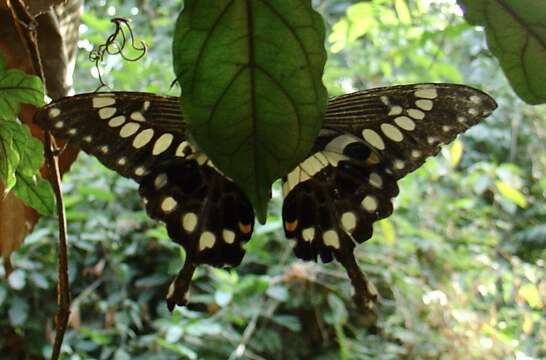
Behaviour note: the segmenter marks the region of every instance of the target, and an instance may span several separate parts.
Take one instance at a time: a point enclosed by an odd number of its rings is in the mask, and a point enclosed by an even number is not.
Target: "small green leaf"
[[[5,59],[2,53],[0,51],[0,73],[4,71],[5,67]]]
[[[7,120],[13,120],[18,116],[21,103],[33,105],[39,107],[44,106],[44,96],[42,83],[39,77],[28,75],[21,71],[16,69],[0,71],[0,118]]]
[[[186,359],[194,360],[198,358],[197,354],[191,349],[179,343],[174,344],[170,343],[165,340],[158,338],[157,340],[157,344],[163,348],[172,351]]]
[[[499,60],[500,64],[516,93],[525,101],[530,104],[541,104],[546,102],[546,50],[546,1],[532,0],[458,0],[465,12],[465,17],[470,24],[485,26],[489,49]]]
[[[325,30],[321,16],[313,10],[310,0],[264,0],[260,1],[240,0],[227,1],[205,0],[187,0],[177,22],[173,46],[175,72],[182,88],[181,105],[191,133],[198,146],[207,154],[218,168],[238,183],[249,198],[261,223],[265,222],[272,182],[288,173],[309,154],[320,129],[327,102],[327,92],[321,80],[326,59],[324,44]]]
[[[531,308],[540,309],[544,307],[539,291],[534,284],[529,283],[521,286],[517,294],[526,301]]]
[[[0,306],[2,306],[5,300],[7,295],[7,291],[4,287],[0,287]]]
[[[402,24],[410,24],[411,22],[411,15],[410,11],[406,2],[406,0],[395,0],[395,8],[399,19]]]
[[[449,158],[450,162],[452,168],[455,168],[460,162],[464,149],[464,145],[462,141],[458,139],[456,139],[453,143],[450,150],[450,160]]]
[[[216,304],[220,306],[220,307],[224,307],[228,305],[231,301],[233,297],[233,292],[221,290],[222,289],[215,290],[214,297]]]
[[[10,191],[16,182],[16,168],[20,158],[14,148],[13,141],[13,137],[10,131],[9,131],[2,125],[6,122],[0,120],[0,182],[4,187],[4,191]]]
[[[17,174],[17,182],[13,190],[17,196],[26,204],[34,209],[43,215],[51,215],[54,211],[54,205],[55,203],[53,193],[49,183],[39,176],[28,176],[20,174]]]
[[[25,125],[12,121],[4,121],[0,127],[11,133],[13,140],[13,144],[14,150],[19,154],[19,161],[17,167],[17,172],[29,176],[37,174],[44,160],[43,149],[42,143],[31,135],[29,128]]]
[[[266,293],[267,293],[267,295],[276,300],[281,301],[285,301],[288,299],[289,295],[287,288],[285,286],[277,285],[278,286],[273,286],[268,289]]]
[[[391,245],[395,245],[394,244],[396,240],[396,233],[393,224],[388,219],[384,219],[378,222],[382,231],[387,244]]]
[[[16,269],[18,270],[13,271],[8,278],[8,282],[11,288],[17,290],[22,290],[26,285],[26,275],[24,271],[20,269]]]
[[[330,308],[332,312],[332,317],[331,319],[333,324],[345,324],[348,319],[348,312],[343,301],[339,297],[332,293],[328,294],[328,303]]]
[[[17,298],[11,303],[11,307],[8,311],[9,320],[11,325],[15,327],[21,326],[25,322],[28,317],[29,313],[29,306],[26,300],[22,298]]]
[[[503,181],[496,181],[496,186],[499,191],[504,197],[508,199],[522,208],[526,208],[528,204],[525,195],[507,183]]]

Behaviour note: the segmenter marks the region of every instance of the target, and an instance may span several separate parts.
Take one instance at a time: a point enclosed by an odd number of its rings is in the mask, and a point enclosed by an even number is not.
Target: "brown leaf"
[[[38,214],[32,209],[25,206],[14,194],[10,192],[0,202],[0,254],[4,259],[5,265],[9,265],[9,255],[20,247],[25,236],[29,234],[38,218]],[[6,268],[6,275],[8,275],[11,269]],[[3,193],[3,188],[0,184],[0,193]]]

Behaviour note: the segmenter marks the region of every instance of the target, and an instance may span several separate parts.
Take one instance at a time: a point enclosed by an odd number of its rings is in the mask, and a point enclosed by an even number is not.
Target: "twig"
[[[65,214],[57,152],[53,147],[55,143],[51,134],[47,131],[44,136],[45,140],[45,150],[49,181],[51,182],[55,195],[56,199],[59,228],[59,240],[58,271],[59,275],[57,291],[57,300],[59,307],[56,316],[56,334],[51,357],[52,360],[56,360],[60,357],[61,348],[67,326],[70,313],[70,292],[68,276],[68,257],[66,216]],[[45,75],[37,41],[37,23],[33,16],[29,13],[25,5],[22,0],[7,0],[7,4],[10,10],[19,34],[25,45],[33,64],[34,72],[39,75],[42,81],[45,93],[47,91]]]
[[[265,300],[265,297],[259,306],[257,310],[253,315],[242,335],[238,345],[229,357],[228,360],[240,358],[248,351],[247,348],[248,343],[252,337],[256,329],[257,324],[258,320],[261,316],[268,318],[270,318],[280,304],[280,302],[276,300]],[[269,306],[266,305],[269,303]]]
[[[56,334],[51,359],[56,360],[59,358],[62,344],[66,330],[70,313],[70,291],[68,275],[68,257],[67,234],[67,228],[66,217],[64,207],[64,201],[62,193],[59,167],[58,162],[58,156],[54,154],[53,148],[54,142],[52,135],[48,132],[45,137],[46,143],[45,149],[48,166],[49,179],[53,187],[56,199],[59,228],[58,270],[59,274],[57,294],[58,296],[57,300],[59,307],[56,316]]]

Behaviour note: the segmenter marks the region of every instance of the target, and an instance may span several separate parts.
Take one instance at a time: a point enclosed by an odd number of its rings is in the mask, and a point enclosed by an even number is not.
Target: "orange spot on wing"
[[[298,226],[298,219],[296,219],[292,222],[285,222],[285,227],[286,231],[291,232],[293,232]]]
[[[367,163],[370,165],[374,165],[379,163],[380,161],[379,157],[375,153],[371,153],[367,160]]]
[[[239,228],[242,233],[246,235],[247,234],[249,234],[252,230],[252,224],[244,224],[240,222],[239,223]]]

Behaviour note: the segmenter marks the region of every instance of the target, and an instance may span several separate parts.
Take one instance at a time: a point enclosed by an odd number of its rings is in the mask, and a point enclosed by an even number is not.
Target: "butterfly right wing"
[[[356,289],[357,302],[366,303],[373,297],[356,264],[353,252],[355,246],[371,237],[374,222],[391,214],[393,210],[391,199],[398,194],[397,180],[421,166],[427,158],[438,153],[441,144],[449,143],[458,135],[488,116],[496,107],[495,101],[485,93],[467,86],[452,84],[415,84],[372,89],[344,95],[330,99],[322,130],[309,157],[286,176],[283,186],[284,201],[283,208],[283,218],[286,237],[295,240],[294,254],[305,260],[315,260],[319,257],[326,262],[336,259],[344,265]]]

